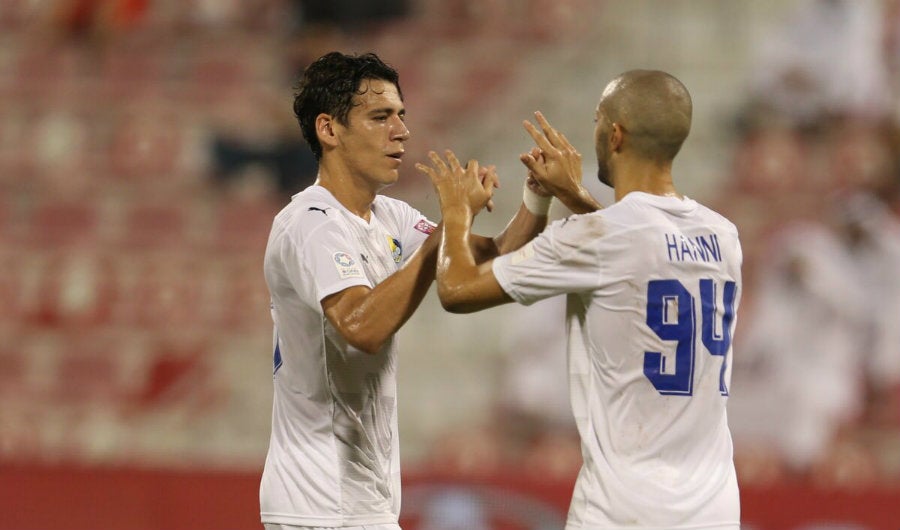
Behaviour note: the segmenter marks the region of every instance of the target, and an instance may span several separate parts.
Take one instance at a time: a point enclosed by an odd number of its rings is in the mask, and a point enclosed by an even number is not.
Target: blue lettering
[[[683,260],[685,255],[689,256],[693,262],[698,260],[694,255],[692,251],[691,246],[688,239],[683,236],[681,238],[681,255]]]
[[[692,244],[696,253],[703,261],[707,262],[709,261],[709,257],[705,248],[701,244],[702,236],[698,236],[692,240]]]
[[[710,242],[704,237],[700,236],[698,239],[705,251],[709,253],[713,260],[720,262],[721,258],[718,252],[718,248],[715,242],[716,234],[710,234]]]
[[[675,261],[680,261],[680,257],[678,255],[678,251],[677,240],[674,234],[671,235],[671,241],[670,238],[670,234],[665,234],[668,256],[670,261],[673,261],[673,256],[672,252],[675,251]]]
[[[677,261],[682,262],[686,260],[710,262],[711,261],[722,262],[723,257],[720,245],[716,234],[712,233],[705,235],[690,237],[681,234],[665,233],[666,250],[669,261]]]

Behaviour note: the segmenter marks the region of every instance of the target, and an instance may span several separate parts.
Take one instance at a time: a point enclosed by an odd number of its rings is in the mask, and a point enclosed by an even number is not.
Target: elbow
[[[447,312],[458,314],[468,313],[472,312],[470,305],[462,293],[461,289],[442,284],[438,284],[438,295],[442,306]]]
[[[356,349],[370,355],[375,355],[381,352],[386,341],[380,341],[378,340],[355,337],[353,338],[348,338],[347,342]]]
[[[358,324],[353,324],[345,326],[339,330],[341,335],[347,343],[354,348],[367,354],[372,355],[380,353],[389,337],[383,337],[368,331]]]

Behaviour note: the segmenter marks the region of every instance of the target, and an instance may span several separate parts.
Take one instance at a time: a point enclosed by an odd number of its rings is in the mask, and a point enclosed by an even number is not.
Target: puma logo
[[[323,214],[327,216],[327,214],[326,210],[330,208],[321,209],[323,208],[314,207],[310,207],[309,206],[308,211],[319,211],[323,213]]]

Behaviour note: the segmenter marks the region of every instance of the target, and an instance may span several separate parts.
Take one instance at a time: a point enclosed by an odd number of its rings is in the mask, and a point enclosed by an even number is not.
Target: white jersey
[[[434,227],[422,214],[399,200],[377,195],[369,223],[344,208],[325,188],[313,185],[297,195],[274,219],[265,255],[264,273],[271,296],[271,310],[274,323],[274,392],[271,440],[260,487],[261,521],[298,526],[352,526],[396,523],[399,517],[400,478],[396,386],[396,341],[392,337],[376,356],[351,347],[329,323],[321,307],[321,299],[355,285],[373,287],[387,278],[420,246]]]
[[[494,260],[493,271],[504,290],[522,305],[567,292],[568,359],[571,403],[582,442],[583,464],[577,480],[566,529],[739,529],[739,497],[726,414],[726,402],[730,380],[731,338],[740,297],[742,253],[735,226],[725,218],[694,201],[632,192],[610,207],[591,214],[573,216],[553,223],[529,245]]]

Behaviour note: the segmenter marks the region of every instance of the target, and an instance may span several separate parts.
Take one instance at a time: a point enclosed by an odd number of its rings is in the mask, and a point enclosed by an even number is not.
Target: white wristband
[[[523,203],[528,211],[537,216],[548,216],[553,196],[541,196],[531,190],[526,184],[523,191]]]

